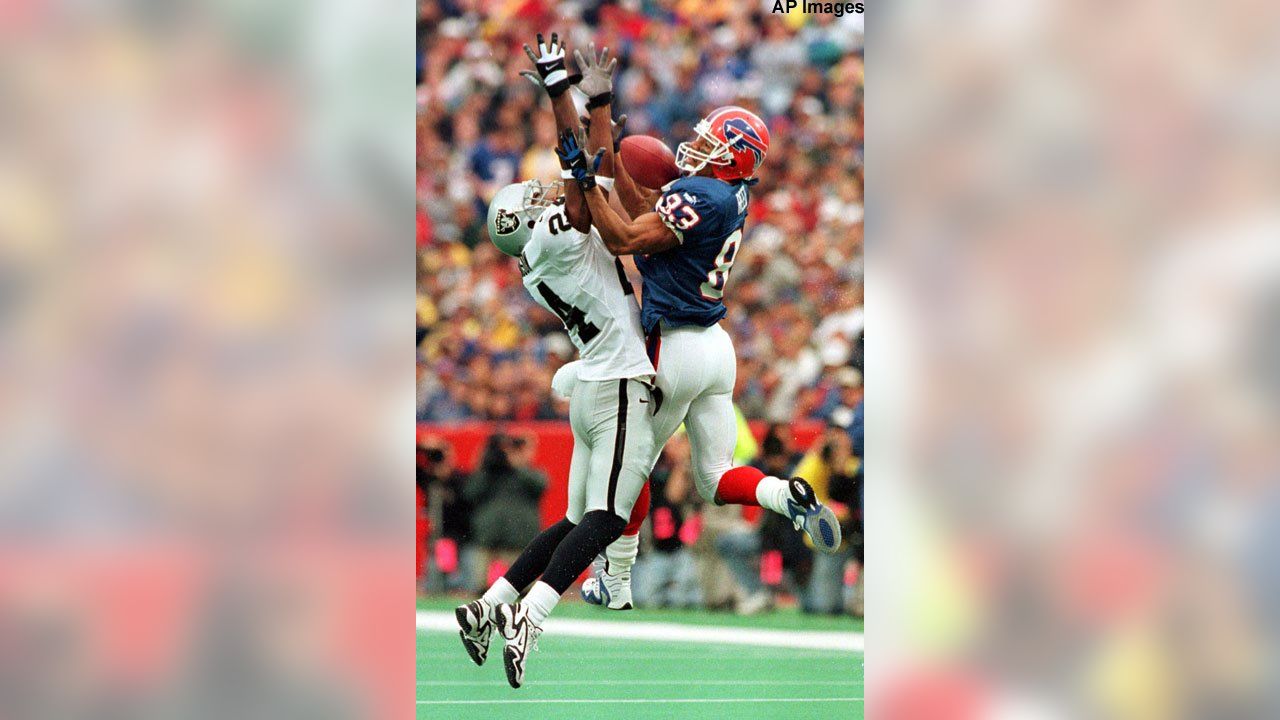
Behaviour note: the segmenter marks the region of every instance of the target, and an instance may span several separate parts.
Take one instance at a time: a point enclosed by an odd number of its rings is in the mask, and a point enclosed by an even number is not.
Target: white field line
[[[555,662],[584,662],[594,660],[612,660],[617,659],[638,660],[670,660],[673,656],[669,653],[641,652],[629,652],[623,648],[615,652],[607,653],[584,652],[576,653],[563,650],[540,650],[542,657],[554,658]],[[734,652],[707,652],[704,647],[699,656],[717,662],[777,662],[778,654],[767,648]],[[786,659],[823,659],[829,657],[831,651],[813,650],[788,650]],[[460,646],[457,652],[422,652],[417,655],[420,666],[426,664],[428,660],[442,659],[456,659],[460,654],[465,655]]]
[[[682,684],[702,686],[738,686],[746,684],[753,686],[863,686],[863,681],[822,679],[804,680],[705,680],[680,678],[682,679],[639,680],[588,679],[576,680],[546,680],[525,682],[524,687],[556,686],[656,686],[669,687]],[[507,687],[506,680],[482,681],[447,681],[418,681],[417,686]]]
[[[825,697],[821,698],[699,698],[685,699],[663,698],[565,699],[509,699],[487,700],[418,700],[417,705],[477,705],[500,704],[623,704],[643,703],[647,704],[696,703],[789,703],[797,702],[812,703],[822,702],[827,703],[836,702],[840,703],[863,702],[863,697],[840,697],[836,698]]]
[[[555,635],[628,640],[705,643],[860,652],[864,651],[864,637],[861,633],[845,632],[777,630],[740,627],[706,626],[659,622],[590,620],[549,618],[545,630],[550,635]],[[418,611],[417,616],[417,627],[421,630],[457,633],[458,628],[453,614],[449,612],[431,611]]]

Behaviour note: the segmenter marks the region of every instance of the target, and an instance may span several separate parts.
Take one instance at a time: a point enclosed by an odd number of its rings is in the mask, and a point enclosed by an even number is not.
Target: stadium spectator
[[[744,242],[730,280],[729,326],[740,356],[738,402],[747,418],[780,421],[824,417],[836,367],[860,364],[862,256],[862,16],[772,16],[750,3],[615,4],[589,1],[570,7],[538,2],[518,4],[493,15],[501,20],[482,23],[466,3],[420,3],[418,185],[420,421],[445,422],[474,419],[566,418],[567,405],[550,397],[548,377],[573,354],[557,319],[534,304],[521,289],[515,261],[496,254],[485,240],[484,210],[495,189],[515,177],[559,178],[552,149],[553,125],[545,99],[517,73],[528,65],[521,46],[539,31],[556,25],[574,49],[591,41],[612,47],[619,60],[616,112],[628,114],[628,132],[659,135],[672,147],[691,136],[693,124],[710,109],[733,102],[762,114],[777,139],[753,192]],[[514,388],[493,386],[489,373],[508,363],[519,370]]]
[[[712,610],[727,611],[736,610],[745,595],[716,546],[716,539],[724,533],[751,529],[743,519],[740,507],[729,505],[719,506],[695,501],[698,510],[698,532],[690,548],[695,565],[705,607]]]
[[[846,572],[851,561],[861,564],[861,459],[852,453],[852,441],[847,424],[837,417],[828,426],[824,434],[797,466],[796,473],[809,481],[819,498],[837,513],[845,540],[837,553],[831,555],[813,551],[812,570],[802,608],[811,613],[841,613],[848,601],[844,592]]]
[[[559,319],[537,306],[522,288],[517,264],[487,243],[484,211],[493,192],[510,179],[558,180],[553,118],[544,95],[518,74],[529,66],[521,46],[541,30],[557,29],[573,50],[593,41],[617,55],[615,113],[628,115],[627,133],[660,136],[673,150],[707,111],[727,103],[748,107],[768,122],[774,141],[748,208],[749,218],[728,286],[726,328],[734,339],[739,362],[734,397],[742,421],[765,419],[780,425],[766,435],[758,465],[780,477],[803,473],[786,428],[797,421],[838,419],[849,430],[852,458],[862,453],[853,429],[861,427],[863,313],[862,16],[771,15],[758,4],[722,1],[548,3],[543,0],[505,4],[482,2],[420,2],[418,77],[418,420],[429,425],[474,421],[567,419],[568,404],[550,394],[550,376],[576,355]],[[654,504],[634,580],[636,603],[680,605],[701,598],[689,584],[694,543],[712,602],[731,607],[754,595],[761,577],[787,591],[810,585],[824,608],[838,606],[842,569],[861,547],[850,546],[829,566],[821,565],[786,522],[767,513],[759,528],[745,522],[737,509],[703,507],[681,478],[675,458],[684,439],[674,439],[654,473]],[[843,476],[826,465],[824,493],[848,500]],[[753,437],[740,430],[738,463],[755,456]],[[537,499],[521,501],[530,534],[537,528]],[[821,440],[805,462],[821,462]],[[737,573],[725,568],[718,544]]]
[[[730,609],[740,614],[755,614],[771,607],[772,597],[759,581],[755,555],[759,552],[758,524],[759,518],[753,515],[749,520],[740,506],[699,503],[697,533],[691,548],[706,606],[715,609]],[[738,416],[738,436],[734,456],[735,465],[748,465],[757,457],[760,448],[739,409],[735,408]],[[687,457],[687,438],[681,444]]]
[[[802,535],[796,532],[788,520],[774,513],[765,513],[760,527],[762,578],[775,594],[783,590],[799,595],[797,591],[807,581],[812,563],[811,552]],[[767,474],[779,477],[792,477],[803,456],[794,450],[791,435],[786,425],[776,424],[768,427],[761,443],[761,454],[754,466]]]
[[[715,537],[715,547],[732,573],[742,594],[735,608],[739,614],[750,615],[773,608],[775,592],[782,583],[782,577],[764,577],[773,574],[763,567],[762,552],[767,547],[773,554],[770,561],[776,561],[780,570],[785,559],[790,559],[789,566],[808,570],[808,551],[800,534],[796,533],[787,519],[774,513],[763,513],[757,522],[735,524]],[[784,425],[774,424],[767,429],[759,448],[759,456],[750,464],[768,475],[789,478],[802,456],[792,452]]]
[[[501,566],[502,572],[540,531],[539,502],[547,484],[547,476],[531,464],[536,443],[531,435],[507,435],[496,431],[487,441],[478,469],[469,477],[463,497],[473,509],[471,524],[473,541],[480,549],[480,558],[471,590],[477,590],[488,585],[487,579]]]
[[[456,468],[452,447],[438,437],[424,436],[419,444],[417,459],[417,481],[419,489],[425,493],[431,530],[430,539],[431,555],[427,560],[426,588],[431,591],[468,589],[473,575],[475,549],[469,543],[471,520],[471,506],[463,495],[468,476]]]
[[[852,438],[854,430],[853,426],[855,413],[858,423],[857,432],[861,432],[861,412],[863,392],[861,372],[853,367],[847,366],[838,369],[833,375],[834,385],[828,391],[819,413],[825,419],[840,417],[838,424],[848,427]],[[861,446],[854,450],[855,454],[861,456]]]
[[[693,514],[692,500],[694,496],[689,469],[689,455],[687,437],[678,433],[665,447],[651,475],[651,506],[647,528],[648,547],[641,553],[633,570],[633,599],[639,607],[691,607],[701,605],[702,601],[693,560],[686,545],[686,518]]]
[[[736,604],[736,613],[743,615],[753,615],[772,608],[773,595],[761,580],[759,562],[761,547],[761,538],[758,523],[743,522],[733,524],[715,536],[715,548],[734,577],[741,594]]]

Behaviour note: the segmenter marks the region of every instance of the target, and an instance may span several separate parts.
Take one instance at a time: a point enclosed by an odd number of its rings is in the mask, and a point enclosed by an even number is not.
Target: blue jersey
[[[709,327],[725,316],[726,310],[722,300],[728,277],[741,242],[748,201],[747,183],[741,181],[731,183],[711,178],[694,176],[681,178],[669,184],[654,209],[680,241],[679,245],[665,251],[636,257],[636,264],[643,277],[641,323],[647,334],[662,320],[672,326],[691,325]]]

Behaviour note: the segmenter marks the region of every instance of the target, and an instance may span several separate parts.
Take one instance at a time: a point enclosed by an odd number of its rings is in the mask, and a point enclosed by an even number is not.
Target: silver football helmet
[[[535,223],[544,210],[557,202],[563,191],[563,184],[559,182],[547,184],[532,179],[524,182],[508,185],[497,192],[490,203],[487,219],[490,240],[504,253],[517,258],[528,241]]]

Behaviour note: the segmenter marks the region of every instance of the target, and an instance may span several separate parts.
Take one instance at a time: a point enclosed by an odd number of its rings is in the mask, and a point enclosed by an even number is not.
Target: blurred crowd
[[[739,440],[737,461],[776,476],[802,475],[810,481],[821,500],[836,511],[846,541],[833,556],[817,552],[787,519],[771,512],[705,503],[692,486],[688,439],[680,432],[667,444],[651,476],[651,510],[641,532],[641,550],[632,579],[635,604],[640,607],[702,608],[751,615],[794,603],[807,613],[862,616],[863,510],[862,407],[838,411],[804,453],[797,448],[790,427],[770,424],[759,443],[747,432]],[[539,504],[550,480],[533,462],[537,439],[532,433],[498,430],[489,436],[473,470],[460,469],[452,446],[441,435],[423,434],[418,449],[417,485],[425,523],[420,529],[419,582],[428,593],[478,594],[503,572],[540,529]]]
[[[233,717],[381,718],[402,715],[415,669],[392,659],[414,652],[401,621],[414,602],[402,589],[412,515],[405,505],[404,446],[389,442],[386,420],[410,393],[402,327],[410,221],[394,190],[413,182],[398,73],[413,52],[405,31],[413,13],[384,5],[375,12],[323,0],[301,5],[212,3],[107,3],[94,8],[6,3],[0,14],[2,120],[0,134],[0,564],[0,716],[7,719]]]
[[[628,115],[627,132],[660,136],[671,148],[692,136],[693,125],[714,107],[735,103],[757,112],[771,128],[772,146],[752,195],[745,241],[732,272],[726,324],[735,341],[739,363],[736,399],[745,416],[783,423],[802,418],[826,419],[847,393],[862,391],[862,117],[863,73],[861,16],[771,15],[763,4],[719,2],[470,2],[419,2],[417,233],[418,259],[418,419],[429,423],[479,419],[550,419],[567,417],[567,406],[550,396],[549,378],[576,353],[557,318],[537,306],[524,292],[515,263],[488,244],[484,222],[488,199],[502,186],[522,179],[558,180],[554,123],[545,94],[518,74],[530,66],[522,47],[540,32],[558,31],[570,49],[608,46],[617,57],[615,116]]]

